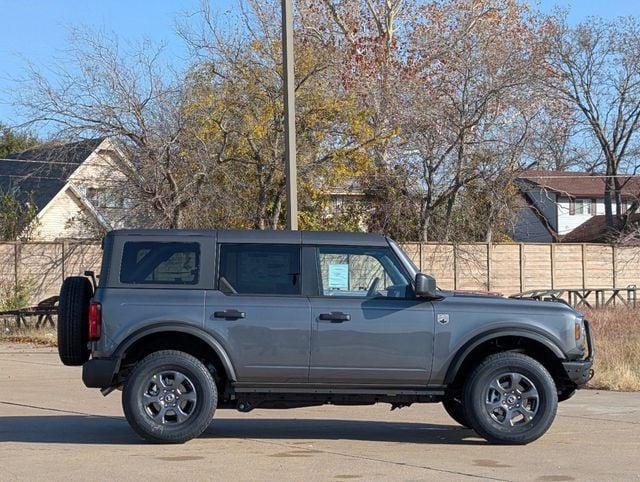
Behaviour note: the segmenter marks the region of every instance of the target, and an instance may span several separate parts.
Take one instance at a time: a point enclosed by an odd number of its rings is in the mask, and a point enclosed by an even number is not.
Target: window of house
[[[569,211],[569,215],[577,215],[592,214],[592,203],[591,199],[576,199],[570,200]]]
[[[219,280],[219,289],[225,293],[240,294],[292,295],[301,294],[300,245],[236,244],[223,244],[220,248]]]
[[[200,248],[198,243],[166,242],[145,242],[128,242],[124,243],[120,274],[120,282],[128,284],[167,284],[190,285],[197,284],[199,277],[199,268]]]
[[[322,246],[317,248],[320,294],[324,296],[338,297],[343,296],[361,297],[365,298],[370,297],[402,298],[406,297],[410,284],[409,280],[399,266],[390,248]]]

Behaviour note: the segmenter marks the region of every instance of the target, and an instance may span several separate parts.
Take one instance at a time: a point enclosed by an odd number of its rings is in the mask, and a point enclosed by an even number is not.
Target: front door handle
[[[211,318],[222,318],[232,320],[238,319],[242,319],[246,316],[245,312],[242,312],[235,309],[230,309],[223,311],[218,311],[214,312]]]
[[[332,312],[330,313],[323,313],[319,315],[319,319],[322,320],[329,321],[333,323],[339,323],[347,321],[350,321],[351,317],[350,314],[339,312]]]

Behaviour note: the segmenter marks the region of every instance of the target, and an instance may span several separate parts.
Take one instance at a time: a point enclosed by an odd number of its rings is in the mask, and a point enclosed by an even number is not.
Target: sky
[[[176,18],[185,13],[197,11],[201,0],[0,0],[0,12],[2,23],[0,38],[0,122],[15,126],[19,121],[8,102],[15,84],[11,79],[19,78],[24,70],[26,60],[42,67],[62,56],[69,39],[68,31],[70,26],[85,26],[91,29],[102,29],[128,41],[135,42],[145,39],[166,44],[166,52],[178,66],[185,61],[186,55],[182,42],[176,35]],[[640,0],[532,0],[532,4],[549,13],[556,6],[570,9],[569,20],[574,24],[587,16],[596,15],[610,18],[623,15],[640,15]],[[221,12],[229,11],[236,4],[236,0],[211,0],[212,6]]]

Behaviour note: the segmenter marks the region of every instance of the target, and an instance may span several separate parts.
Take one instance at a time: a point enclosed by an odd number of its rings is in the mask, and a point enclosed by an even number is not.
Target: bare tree
[[[614,228],[616,223],[612,209],[615,203],[617,216],[622,217],[622,205],[621,190],[625,181],[619,175],[637,169],[634,164],[638,149],[640,122],[640,23],[637,18],[629,17],[607,21],[593,17],[572,28],[567,25],[566,19],[560,18],[553,32],[549,64],[553,75],[551,85],[561,99],[574,105],[589,133],[601,151],[606,176],[605,189],[605,212],[607,226]]]
[[[15,105],[32,124],[43,124],[59,138],[97,137],[108,136],[116,140],[123,155],[112,166],[125,174],[128,182],[114,188],[128,190],[128,196],[136,201],[139,214],[157,226],[180,227],[184,210],[193,202],[204,182],[212,173],[210,158],[200,154],[189,136],[190,122],[185,105],[185,87],[176,79],[171,79],[170,71],[161,61],[162,49],[145,43],[138,47],[125,48],[113,36],[75,29],[71,34],[71,47],[66,61],[53,65],[49,73],[32,65],[16,90]],[[185,147],[189,143],[189,156],[185,157]]]
[[[419,229],[421,240],[436,239],[447,241],[455,239],[455,228],[461,224],[456,216],[472,216],[473,210],[460,201],[472,199],[464,194],[467,187],[483,184],[481,192],[492,193],[489,199],[494,201],[495,212],[484,219],[488,223],[495,219],[505,195],[495,191],[497,186],[508,186],[508,183],[496,182],[497,177],[509,178],[518,167],[529,137],[531,121],[541,111],[536,87],[542,73],[545,44],[541,29],[523,5],[513,1],[478,3],[460,1],[430,8],[417,19],[412,35],[413,52],[404,95],[406,103],[401,116],[402,132],[406,140],[400,162],[408,163],[416,179],[414,194],[419,201],[420,222]],[[493,229],[487,225],[483,238],[491,238]],[[433,58],[431,52],[441,52],[440,56]]]

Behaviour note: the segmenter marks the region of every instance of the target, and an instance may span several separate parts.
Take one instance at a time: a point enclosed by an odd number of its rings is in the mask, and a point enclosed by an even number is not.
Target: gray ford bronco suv
[[[558,402],[567,399],[592,376],[593,346],[588,323],[579,312],[560,302],[508,299],[504,297],[438,290],[434,278],[421,273],[395,242],[381,235],[325,232],[188,230],[121,230],[108,233],[103,241],[103,261],[98,284],[93,275],[66,278],[61,289],[58,338],[60,359],[67,365],[81,365],[84,385],[101,389],[105,395],[116,389],[123,389],[122,404],[128,422],[137,433],[150,441],[180,443],[200,435],[210,424],[216,409],[234,408],[244,413],[255,408],[292,408],[325,404],[362,405],[384,402],[395,408],[426,402],[441,402],[453,419],[493,443],[526,444],[543,435],[554,419]]]

